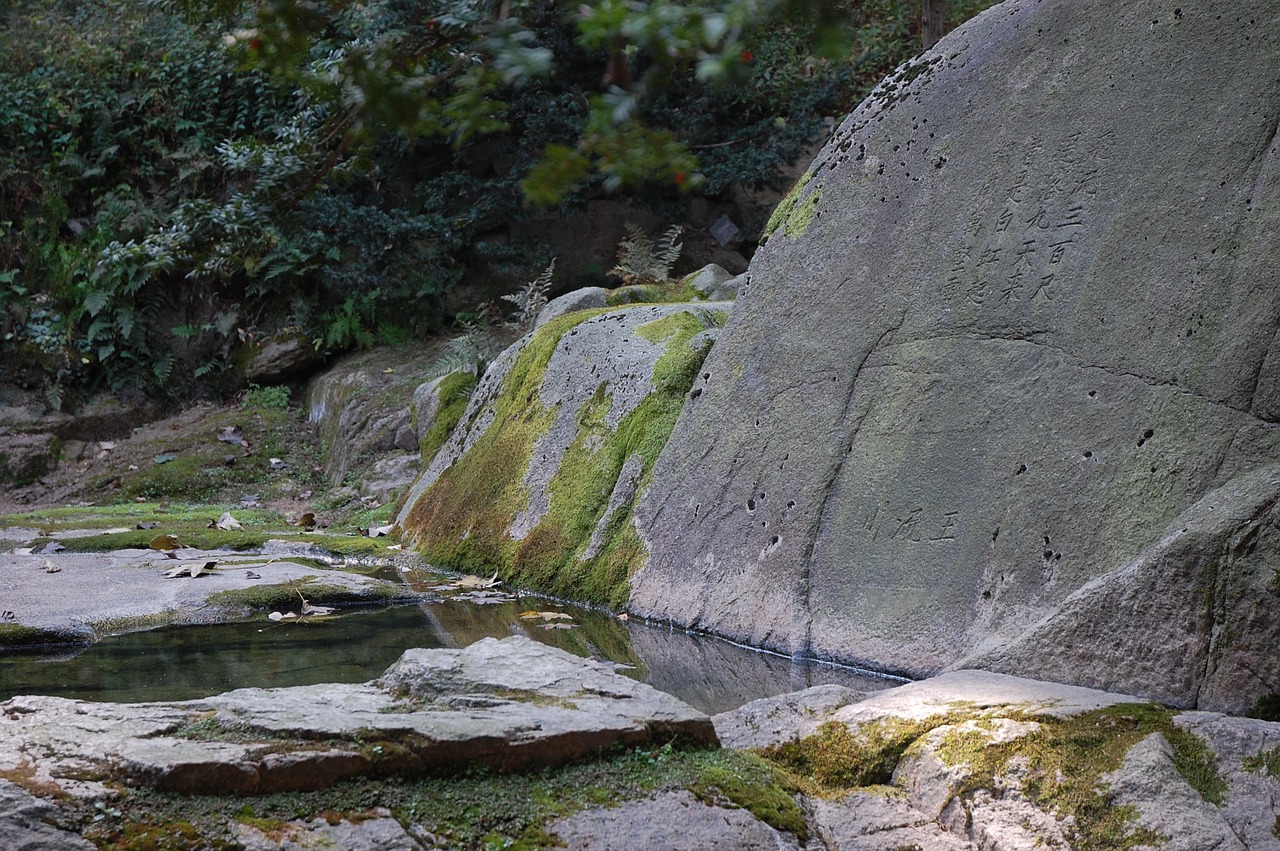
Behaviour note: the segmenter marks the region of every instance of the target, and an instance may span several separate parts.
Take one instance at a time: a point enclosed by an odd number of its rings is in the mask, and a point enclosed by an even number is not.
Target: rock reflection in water
[[[449,600],[373,611],[351,611],[306,623],[273,624],[263,618],[239,623],[168,628],[111,637],[78,652],[0,655],[0,700],[19,694],[44,694],[83,699],[124,702],[191,699],[243,687],[279,687],[328,682],[362,682],[379,676],[408,647],[464,647],[482,638],[521,634],[578,655],[616,662],[622,672],[676,696],[707,713],[720,712],[754,699],[827,683],[837,683],[867,691],[895,684],[838,667],[802,662],[752,651],[712,638],[622,621],[607,613],[527,598],[502,604],[480,606]],[[542,622],[521,620],[519,614],[532,608],[561,610],[573,616],[573,629],[542,629]]]

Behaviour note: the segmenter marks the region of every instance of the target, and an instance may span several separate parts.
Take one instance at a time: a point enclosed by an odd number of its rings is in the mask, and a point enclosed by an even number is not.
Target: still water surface
[[[867,691],[895,686],[898,682],[837,666],[777,656],[743,648],[721,640],[617,619],[611,614],[539,600],[533,608],[561,610],[573,616],[573,628],[544,630],[539,623],[520,620],[520,613],[532,607],[528,598],[492,606],[449,600],[373,610],[348,610],[306,623],[274,624],[264,617],[237,623],[167,628],[111,637],[86,648],[60,653],[0,655],[0,700],[19,694],[45,694],[71,698],[123,702],[192,699],[242,687],[278,687],[330,682],[361,682],[376,678],[409,647],[462,647],[488,636],[522,634],[570,652],[632,666],[620,671],[674,695],[710,715],[756,699],[832,682]]]

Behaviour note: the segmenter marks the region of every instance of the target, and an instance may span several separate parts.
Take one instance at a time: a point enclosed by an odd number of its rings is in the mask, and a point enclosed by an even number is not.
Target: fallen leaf
[[[478,576],[468,575],[459,578],[451,583],[455,588],[469,588],[482,589],[495,587],[502,584],[496,573],[489,579],[484,579]]]
[[[166,534],[153,538],[150,544],[150,549],[161,551],[175,550],[184,546],[180,541],[176,535]]]
[[[217,520],[210,523],[207,528],[215,528],[226,531],[239,530],[243,528],[241,523],[234,518],[230,512],[224,512]]]
[[[158,527],[160,523],[153,521],[141,521],[136,524],[136,529],[141,530],[151,530]]]
[[[173,454],[162,454],[154,457],[153,461],[156,465],[160,465],[171,462],[177,459],[178,456]]]
[[[244,434],[242,428],[237,425],[222,427],[218,432],[217,437],[219,441],[235,445],[240,445],[244,444]]]
[[[617,619],[620,621],[627,622],[629,619],[627,613],[622,613],[617,616]]]
[[[61,572],[62,568],[54,563],[50,559],[45,559],[42,566],[44,572],[51,574]]]
[[[300,611],[302,615],[308,615],[321,616],[330,614],[336,610],[332,607],[317,606],[305,601]]]
[[[291,619],[297,617],[296,613],[290,612],[283,613],[277,612],[271,612],[268,616],[270,620],[277,622],[286,619]]]
[[[201,563],[196,563],[184,564],[166,571],[165,576],[171,578],[181,577],[184,573],[189,574],[191,578],[196,578],[206,572],[210,572],[215,568],[218,563],[217,561],[209,561]]]

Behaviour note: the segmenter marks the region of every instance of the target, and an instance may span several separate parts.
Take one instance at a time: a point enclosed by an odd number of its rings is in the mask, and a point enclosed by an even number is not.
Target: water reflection
[[[242,687],[276,687],[331,682],[359,682],[374,679],[409,647],[461,647],[485,637],[521,634],[579,655],[605,659],[634,667],[621,672],[679,697],[704,712],[716,713],[755,699],[831,682],[863,690],[882,689],[896,683],[834,666],[797,661],[752,651],[718,640],[616,619],[611,615],[567,605],[553,606],[574,616],[574,629],[542,629],[540,623],[521,620],[518,614],[529,608],[529,600],[482,606],[449,600],[377,610],[352,610],[310,623],[274,624],[264,618],[237,623],[169,628],[112,637],[75,653],[0,656],[0,700],[19,694],[44,694],[83,699],[124,702],[191,699]]]

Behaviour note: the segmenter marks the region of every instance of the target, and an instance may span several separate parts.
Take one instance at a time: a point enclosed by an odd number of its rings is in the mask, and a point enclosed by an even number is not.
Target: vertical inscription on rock
[[[943,305],[1007,313],[1023,305],[1035,305],[1054,301],[1064,290],[1063,270],[1069,263],[1074,246],[1090,222],[1090,213],[1102,164],[1108,159],[1114,133],[1087,139],[1077,131],[1050,148],[1032,139],[1006,181],[993,178],[977,193],[977,204],[966,220],[961,241],[952,254],[948,272],[939,290]]]

